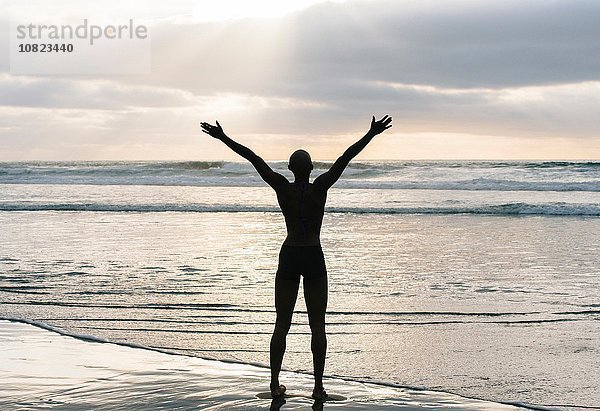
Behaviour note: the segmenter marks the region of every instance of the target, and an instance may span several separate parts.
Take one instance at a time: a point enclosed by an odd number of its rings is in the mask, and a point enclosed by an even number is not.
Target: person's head
[[[288,169],[293,172],[294,176],[297,178],[303,178],[308,177],[313,168],[312,160],[309,153],[305,150],[299,149],[292,153],[289,160]]]

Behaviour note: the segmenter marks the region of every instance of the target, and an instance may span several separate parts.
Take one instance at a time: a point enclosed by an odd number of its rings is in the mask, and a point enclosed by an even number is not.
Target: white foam
[[[519,202],[494,205],[480,205],[468,206],[460,205],[452,207],[445,206],[431,207],[414,207],[400,205],[395,207],[326,207],[326,213],[371,214],[465,214],[488,215],[538,215],[561,216],[600,216],[600,204],[572,204],[561,202],[541,204],[532,204]],[[75,211],[98,212],[208,212],[233,212],[277,213],[281,210],[276,206],[258,206],[238,204],[215,204],[211,205],[176,203],[140,204],[72,203],[33,203],[25,200],[24,202],[8,202],[0,203],[0,211]]]
[[[343,178],[337,183],[337,187],[371,189],[404,189],[495,191],[577,191],[600,192],[600,162],[546,162],[532,163],[510,162],[396,162],[352,162],[344,172]],[[22,163],[0,163],[0,184],[76,184],[99,185],[156,185],[179,186],[247,186],[260,187],[265,185],[250,163],[244,162],[41,162]],[[292,175],[287,168],[287,162],[271,162],[273,169],[291,179]],[[315,161],[314,177],[328,169],[332,163]]]

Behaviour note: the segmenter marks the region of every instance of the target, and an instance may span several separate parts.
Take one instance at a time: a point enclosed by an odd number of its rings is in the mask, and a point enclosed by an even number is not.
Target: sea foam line
[[[574,204],[561,202],[542,204],[532,204],[520,202],[494,205],[486,205],[470,207],[461,206],[449,207],[326,207],[326,213],[343,214],[416,214],[449,215],[465,214],[470,215],[537,215],[560,216],[600,216],[600,204]],[[89,212],[138,212],[142,213],[155,212],[228,213],[279,213],[280,209],[274,206],[227,205],[219,204],[210,205],[196,204],[174,204],[170,203],[158,204],[143,204],[59,203],[41,204],[0,202],[0,211],[12,212],[19,211],[35,212],[40,211]]]
[[[478,178],[469,180],[449,181],[435,181],[372,180],[346,173],[343,180],[336,183],[336,188],[356,189],[413,190],[472,191],[514,191],[545,192],[549,191],[560,192],[600,192],[600,181],[596,179],[576,182],[544,181],[525,181]],[[203,177],[188,176],[141,176],[137,178],[110,177],[64,176],[60,178],[51,178],[42,176],[34,177],[0,177],[0,184],[11,185],[33,184],[38,185],[47,185],[136,186],[208,187],[267,187],[264,182],[254,174],[243,176],[237,176],[223,175]]]
[[[250,307],[242,307],[231,304],[205,303],[171,303],[157,304],[153,303],[141,304],[101,304],[85,302],[41,301],[13,301],[15,302],[4,301],[5,304],[22,305],[43,305],[73,307],[83,307],[125,309],[177,310],[188,309],[201,311],[205,310],[212,311],[241,312],[266,313],[275,313],[274,308]],[[490,317],[541,314],[541,311],[517,312],[471,312],[449,311],[382,311],[378,312],[362,311],[327,311],[328,315],[349,316],[432,316],[436,315],[447,316],[461,316]],[[306,311],[299,310],[294,311],[306,315]],[[591,310],[584,310],[581,314],[589,314]],[[580,312],[565,312],[565,314],[577,314]]]

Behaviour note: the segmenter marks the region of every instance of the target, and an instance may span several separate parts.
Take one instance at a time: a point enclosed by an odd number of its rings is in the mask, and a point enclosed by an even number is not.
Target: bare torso
[[[285,218],[287,234],[284,244],[292,246],[309,246],[320,245],[320,232],[323,220],[324,210],[327,194],[326,190],[319,189],[307,181],[297,182],[284,184],[276,188],[278,201]]]

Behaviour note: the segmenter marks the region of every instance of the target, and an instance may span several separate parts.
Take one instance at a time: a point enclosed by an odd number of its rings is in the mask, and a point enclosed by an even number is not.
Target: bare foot
[[[278,385],[280,386],[273,387],[269,390],[271,391],[272,398],[278,398],[283,396],[286,390],[286,387],[283,385]]]
[[[319,388],[315,388],[313,391],[312,398],[318,401],[325,401],[329,398],[326,392],[323,388],[317,389]]]

